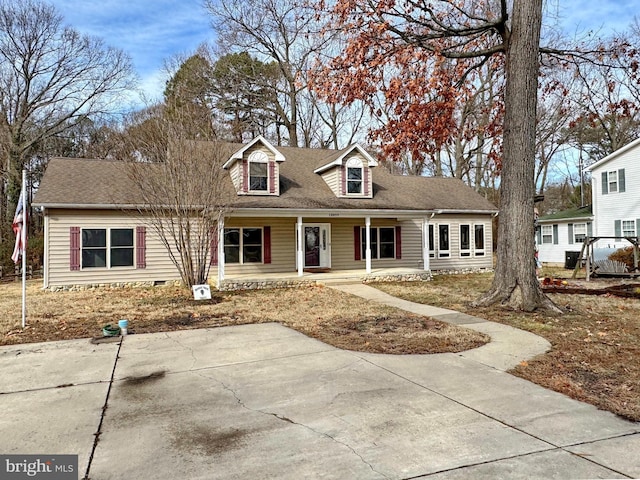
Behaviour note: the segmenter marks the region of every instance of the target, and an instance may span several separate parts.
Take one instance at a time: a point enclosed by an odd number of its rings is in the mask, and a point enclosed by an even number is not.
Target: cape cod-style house
[[[210,282],[220,288],[249,288],[277,281],[316,281],[328,273],[360,277],[407,275],[427,276],[434,270],[480,270],[492,268],[492,218],[497,212],[496,207],[461,181],[453,178],[432,178],[394,175],[385,170],[365,149],[356,144],[341,150],[310,149],[274,146],[261,136],[246,144],[224,144],[226,180],[233,197],[229,211],[218,227],[217,245],[212,244]],[[44,212],[44,287],[51,288],[79,285],[136,283],[157,284],[178,279],[179,275],[162,244],[142,214],[134,214],[138,209],[136,192],[120,161],[56,158],[51,159],[34,202]]]

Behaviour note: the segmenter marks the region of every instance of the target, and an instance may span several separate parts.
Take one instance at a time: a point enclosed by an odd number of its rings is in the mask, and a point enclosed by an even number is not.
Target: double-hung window
[[[429,251],[429,257],[434,259],[435,255],[435,246],[434,231],[434,227],[433,223],[428,225],[429,229],[428,233]]]
[[[552,225],[542,225],[541,228],[542,243],[545,244],[552,244],[553,242],[553,230]]]
[[[622,236],[625,237],[632,237],[636,236],[636,222],[633,220],[622,220]]]
[[[352,158],[347,161],[345,169],[346,177],[346,193],[349,195],[359,195],[364,193],[364,169],[362,161],[357,158]]]
[[[613,193],[624,193],[626,189],[625,173],[625,169],[617,169],[619,170],[605,171],[601,172],[601,186],[602,194],[605,195]]]
[[[438,224],[438,244],[439,248],[438,257],[443,258],[450,257],[450,247],[449,228],[449,224]]]
[[[618,192],[618,172],[616,171],[612,171],[608,172],[608,192],[610,193],[614,193]]]
[[[249,165],[249,191],[259,191],[266,192],[268,189],[268,157],[263,151],[255,151],[249,155],[248,159]]]
[[[82,268],[119,267],[130,267],[134,265],[134,237],[132,228],[113,228],[109,229],[89,228],[83,228],[81,235],[81,246]]]
[[[573,243],[583,243],[587,235],[587,223],[577,223],[573,225]]]
[[[263,259],[263,228],[224,228],[224,244],[225,262],[230,264],[237,263],[241,264],[250,263],[262,263]]]
[[[395,258],[395,227],[370,227],[370,234],[371,258],[374,259]],[[361,254],[360,258],[364,260],[366,257],[366,228],[362,228],[360,237],[361,239]]]
[[[467,257],[471,256],[471,229],[470,225],[466,224],[460,224],[459,229],[460,257]]]
[[[474,238],[475,256],[485,256],[485,247],[484,228],[484,224],[475,224],[474,227]]]

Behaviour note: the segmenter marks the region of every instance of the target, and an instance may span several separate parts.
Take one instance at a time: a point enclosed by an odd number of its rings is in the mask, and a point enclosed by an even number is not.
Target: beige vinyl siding
[[[47,261],[45,267],[48,271],[49,286],[73,285],[78,284],[104,284],[124,282],[179,280],[179,273],[171,261],[164,246],[151,227],[145,224],[144,219],[118,211],[49,210],[48,232],[49,246]],[[146,269],[135,269],[135,245],[134,249],[134,265],[130,267],[98,268],[88,268],[77,271],[70,271],[70,227],[91,228],[135,228],[142,225],[146,226]]]
[[[233,185],[239,193],[242,189],[242,160],[234,162],[229,171]]]
[[[248,218],[230,218],[225,220],[225,228],[242,227],[262,227],[269,226],[271,229],[271,264],[258,263],[236,264],[225,264],[225,277],[232,277],[238,275],[268,273],[274,273],[295,272],[296,250],[295,242],[296,228],[296,218],[266,218],[250,217]],[[212,271],[209,276],[213,276],[217,273]]]
[[[322,173],[321,175],[323,179],[337,198],[341,194],[340,171],[340,167],[334,167]]]
[[[429,221],[434,227],[435,257],[430,258],[430,270],[439,270],[487,268],[493,268],[493,263],[492,252],[493,248],[492,243],[492,221],[489,215],[438,215]],[[450,257],[438,258],[438,225],[445,224],[449,225],[449,246]],[[470,225],[471,231],[471,255],[467,257],[460,257],[460,224],[466,224]],[[474,245],[474,225],[478,224],[484,225],[484,256],[476,256]]]
[[[398,260],[394,259],[372,259],[372,268],[389,268],[396,267],[423,268],[422,254],[421,225],[414,221],[403,221],[399,222],[395,219],[371,219],[371,227],[390,227],[401,226],[402,246],[402,258]],[[318,220],[318,222],[330,222],[332,231],[332,270],[349,269],[366,269],[364,255],[361,260],[355,260],[354,249],[354,226],[365,227],[365,219],[337,219]]]

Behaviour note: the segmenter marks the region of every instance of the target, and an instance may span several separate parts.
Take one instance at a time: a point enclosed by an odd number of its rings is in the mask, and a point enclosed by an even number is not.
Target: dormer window
[[[249,155],[248,159],[249,163],[249,187],[250,191],[257,191],[266,192],[268,189],[268,157],[263,151],[255,151]]]
[[[359,195],[363,193],[363,166],[361,161],[357,158],[353,158],[348,161],[346,166],[347,180],[347,194],[357,194]]]

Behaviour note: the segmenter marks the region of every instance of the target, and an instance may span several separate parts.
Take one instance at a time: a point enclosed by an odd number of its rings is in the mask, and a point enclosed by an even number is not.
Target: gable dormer
[[[285,157],[277,149],[261,136],[259,136],[234,153],[224,165],[225,169],[229,171],[238,195],[256,195],[279,196],[280,192],[280,163],[285,161]]]
[[[327,163],[316,169],[313,173],[320,174],[329,187],[337,197],[344,198],[373,198],[372,168],[378,165],[377,161],[370,156],[363,148],[356,144],[336,153],[327,159]]]

